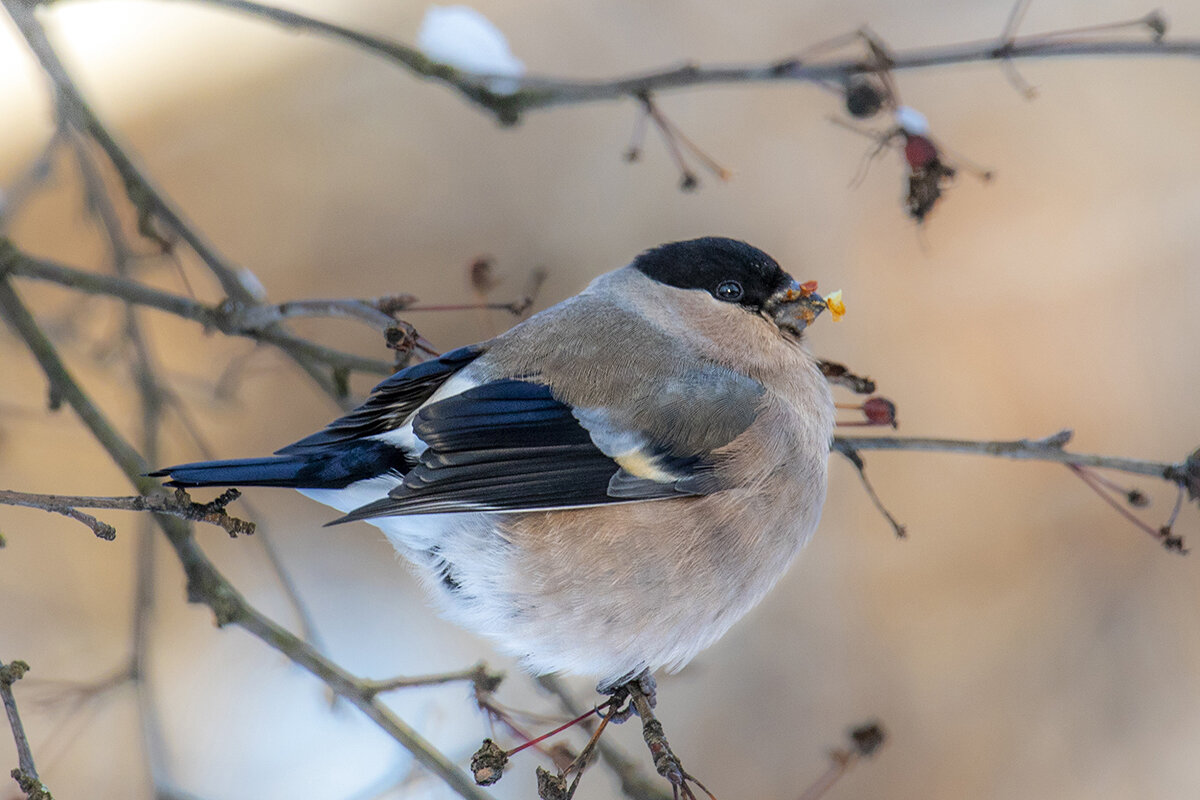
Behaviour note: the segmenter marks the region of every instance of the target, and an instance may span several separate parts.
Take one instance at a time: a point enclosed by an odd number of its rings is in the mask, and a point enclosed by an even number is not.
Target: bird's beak
[[[816,293],[816,283],[801,284],[793,280],[789,286],[770,296],[764,306],[765,312],[780,329],[798,336],[827,308],[826,300]]]

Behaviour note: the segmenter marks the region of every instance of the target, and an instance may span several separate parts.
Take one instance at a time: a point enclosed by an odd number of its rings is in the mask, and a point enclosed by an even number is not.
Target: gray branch
[[[1155,477],[1185,488],[1198,477],[1190,473],[1189,461],[1174,463],[1070,452],[1064,448],[1074,433],[1070,430],[1063,430],[1047,438],[998,441],[911,437],[875,437],[841,436],[835,437],[835,449],[847,447],[854,451],[880,450],[971,454],[1011,459],[1044,461],[1113,470],[1132,474]]]
[[[224,508],[241,494],[235,489],[230,489],[210,503],[194,503],[184,490],[180,489],[171,494],[162,491],[152,494],[127,497],[101,497],[40,494],[0,490],[0,504],[35,508],[68,516],[90,526],[99,538],[110,540],[115,538],[116,532],[113,527],[79,511],[80,508],[107,509],[158,513],[219,526],[232,536],[254,534],[255,524],[229,515]]]
[[[877,71],[881,65],[859,57],[822,59],[784,58],[758,64],[736,65],[701,65],[689,63],[616,79],[580,81],[547,76],[505,77],[506,84],[516,84],[513,92],[498,93],[492,89],[494,76],[470,72],[431,60],[415,47],[305,15],[246,0],[190,0],[274,22],[291,30],[335,38],[381,57],[419,77],[442,82],[468,100],[493,114],[501,124],[515,124],[525,112],[561,106],[624,99],[639,99],[649,93],[745,83],[841,83],[852,75]],[[1161,34],[1166,26],[1155,12],[1139,22],[1155,35],[1149,40],[1083,35],[1072,38],[1057,34],[1038,34],[1022,37],[976,41],[900,51],[889,54],[889,70],[900,71],[964,63],[995,62],[1004,64],[1021,59],[1072,58],[1106,56],[1143,57],[1200,57],[1200,39],[1165,40]]]
[[[0,698],[4,706],[15,741],[19,766],[10,773],[28,800],[53,800],[50,792],[39,778],[29,743],[22,724],[12,689],[12,684],[24,676],[29,669],[29,664],[18,660],[6,664],[0,663]]]
[[[295,301],[276,305],[260,304],[245,306],[223,303],[212,307],[192,298],[160,290],[127,278],[81,270],[25,254],[8,240],[0,237],[0,277],[11,275],[53,283],[88,294],[105,295],[131,303],[157,309],[193,321],[227,335],[246,337],[275,346],[292,355],[298,354],[321,363],[334,370],[390,375],[395,365],[382,360],[368,358],[326,347],[288,333],[275,324],[287,318],[320,316],[352,318],[368,322],[372,327],[385,329],[396,326],[396,320],[378,309],[393,299],[386,297],[375,300],[340,299]]]

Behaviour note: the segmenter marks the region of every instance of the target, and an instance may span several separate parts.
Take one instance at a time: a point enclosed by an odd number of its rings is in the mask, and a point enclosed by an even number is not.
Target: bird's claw
[[[632,698],[631,687],[635,688],[646,700],[651,709],[657,706],[657,683],[650,671],[646,670],[629,680],[613,686],[598,686],[598,692],[610,695],[609,708],[614,709],[609,715],[610,722],[621,724],[639,713]]]

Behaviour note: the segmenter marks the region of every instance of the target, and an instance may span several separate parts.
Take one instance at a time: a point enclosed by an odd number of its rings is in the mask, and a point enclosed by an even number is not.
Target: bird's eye
[[[718,299],[729,302],[735,302],[742,298],[744,292],[741,284],[734,280],[727,280],[720,283],[716,288],[715,294]]]

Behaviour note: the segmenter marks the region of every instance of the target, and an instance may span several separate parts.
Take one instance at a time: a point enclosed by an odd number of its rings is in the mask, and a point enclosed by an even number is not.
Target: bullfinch
[[[594,676],[603,692],[660,668],[679,669],[753,607],[781,576],[816,528],[824,501],[834,412],[830,388],[801,341],[804,330],[828,305],[809,285],[799,284],[764,252],[740,241],[712,237],[667,244],[644,252],[627,266],[599,277],[579,294],[531,317],[500,336],[403,369],[380,383],[360,407],[269,457],[184,464],[159,471],[171,486],[288,486],[345,514],[335,522],[365,520],[380,528],[421,577],[446,617],[489,638],[535,673],[566,672]]]

